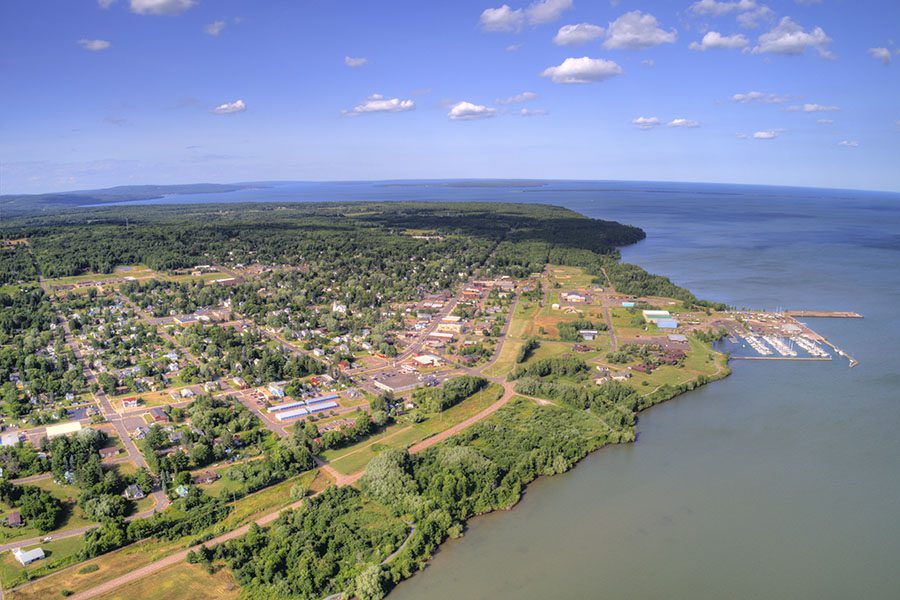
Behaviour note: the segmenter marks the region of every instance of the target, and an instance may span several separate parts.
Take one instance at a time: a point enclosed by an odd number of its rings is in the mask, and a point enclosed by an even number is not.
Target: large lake
[[[853,370],[841,359],[830,363],[734,362],[732,377],[652,409],[640,417],[638,443],[599,450],[567,474],[536,481],[516,509],[472,520],[464,538],[445,544],[427,569],[393,591],[391,599],[689,598],[693,599],[900,598],[900,229],[900,194],[718,185],[558,182],[536,187],[529,185],[449,186],[436,181],[413,184],[293,184],[229,194],[166,198],[164,202],[205,201],[389,199],[526,201],[563,205],[589,216],[617,220],[645,228],[649,239],[623,251],[624,258],[688,287],[699,296],[748,307],[852,310],[866,315],[864,320],[814,320],[813,326],[861,361]]]

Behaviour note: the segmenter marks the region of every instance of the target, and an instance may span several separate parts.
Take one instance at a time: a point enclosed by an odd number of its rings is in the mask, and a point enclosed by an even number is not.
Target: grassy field
[[[80,536],[56,540],[30,547],[26,547],[23,549],[31,549],[39,547],[44,550],[46,557],[28,566],[23,566],[16,560],[11,552],[4,553],[0,558],[0,584],[4,590],[26,583],[29,579],[39,577],[75,562],[82,545],[82,540]]]
[[[125,393],[109,398],[115,410],[119,411],[123,410],[122,400],[126,398],[132,398],[136,397],[142,400],[141,408],[148,408],[168,404],[175,402],[169,393],[174,392],[178,392],[182,389],[189,386],[178,386],[159,391],[152,391],[137,393]],[[189,399],[178,398],[178,402]]]
[[[148,540],[96,558],[61,571],[15,590],[5,592],[5,597],[10,600],[44,600],[50,598],[62,598],[62,591],[80,592],[144,566],[169,554],[179,547],[177,542],[162,542],[155,540]],[[98,570],[87,573],[81,572],[87,565],[96,565]]]
[[[158,273],[143,265],[133,265],[131,266],[121,266],[116,268],[113,273],[104,274],[100,273],[90,273],[81,275],[51,279],[47,279],[46,283],[50,285],[73,285],[82,282],[90,282],[101,281],[109,279],[127,277],[134,277],[140,279],[158,277]]]
[[[548,265],[551,286],[557,282],[562,288],[569,289],[581,289],[593,286],[594,276],[587,274],[582,268],[556,265]]]
[[[426,420],[418,424],[396,425],[389,428],[383,434],[335,452],[326,452],[324,456],[331,466],[341,473],[346,474],[354,473],[364,468],[379,451],[387,447],[406,448],[418,442],[458,424],[488,407],[502,395],[502,388],[495,384],[438,415],[432,415]]]
[[[239,598],[240,589],[227,568],[217,565],[214,574],[208,573],[205,567],[200,565],[193,565],[183,562],[166,568],[151,576],[122,587],[112,593],[97,597],[103,600],[132,600],[138,598],[145,600],[170,600],[221,599],[226,600]]]

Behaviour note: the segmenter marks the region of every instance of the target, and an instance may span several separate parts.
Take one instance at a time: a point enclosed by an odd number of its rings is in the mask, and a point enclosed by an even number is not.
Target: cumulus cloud
[[[506,105],[527,102],[537,98],[538,94],[530,91],[526,91],[519,94],[514,95],[507,98],[499,99],[495,100],[496,104],[501,105]]]
[[[643,49],[667,43],[674,43],[677,39],[677,34],[674,29],[668,32],[660,28],[656,17],[650,14],[643,14],[639,10],[626,13],[610,24],[607,30],[607,37],[603,44],[604,47],[611,49]]]
[[[367,97],[365,101],[349,110],[343,111],[343,114],[350,116],[381,112],[394,113],[405,112],[415,109],[415,103],[412,99],[386,98],[380,94],[373,94]]]
[[[757,140],[771,140],[777,138],[780,132],[777,130],[764,130],[755,132],[752,137]]]
[[[369,62],[368,58],[364,57],[355,57],[345,56],[344,61],[345,65],[352,68],[356,68],[361,67],[365,65]]]
[[[566,25],[560,28],[553,40],[556,45],[579,45],[588,43],[600,37],[604,34],[604,28],[590,23],[580,23],[578,24]]]
[[[689,46],[690,50],[701,51],[705,51],[709,49],[716,49],[720,48],[727,49],[743,48],[747,46],[749,42],[745,36],[741,34],[736,34],[725,36],[715,31],[710,31],[705,34],[700,42],[692,42]]]
[[[851,148],[857,148],[859,145],[859,141],[843,140],[838,143],[839,147],[840,146]]]
[[[802,112],[806,113],[829,112],[839,111],[841,109],[836,106],[822,105],[814,103],[806,103],[801,105],[791,106],[784,110],[791,112]]]
[[[111,45],[110,41],[99,39],[87,39],[83,38],[78,41],[79,45],[86,50],[94,52],[101,51],[108,49]]]
[[[774,14],[768,6],[760,5],[752,10],[738,14],[737,20],[740,25],[746,28],[755,28],[759,26],[762,21],[770,21]]]
[[[717,1],[719,0],[699,0],[690,5],[689,10],[693,13],[698,15],[721,16],[735,12],[741,12],[751,10],[757,8],[756,0]]]
[[[868,53],[874,58],[880,61],[885,65],[889,65],[891,61],[891,52],[888,48],[882,47],[874,47],[868,49]]]
[[[620,66],[611,60],[582,57],[580,58],[567,58],[559,65],[545,69],[541,75],[550,78],[554,83],[569,84],[582,84],[603,81],[623,73]]]
[[[198,0],[130,0],[131,11],[137,14],[146,15],[173,15],[182,13],[195,6]]]
[[[492,32],[508,32],[520,30],[524,23],[524,13],[522,9],[513,9],[508,5],[504,4],[497,8],[489,8],[484,10],[481,15],[479,20],[481,28],[485,31]]]
[[[485,106],[472,103],[466,101],[462,101],[453,105],[448,113],[448,117],[452,120],[463,120],[467,121],[491,118],[496,115],[496,109]]]
[[[538,108],[536,109],[523,108],[514,114],[516,114],[523,117],[542,116],[549,114],[549,112],[545,109]]]
[[[528,7],[525,12],[529,23],[533,25],[538,25],[553,22],[559,19],[564,11],[573,7],[573,0],[537,0]]]
[[[221,32],[226,26],[226,22],[223,20],[217,20],[208,24],[204,27],[204,31],[209,35],[214,36],[218,36]]]
[[[662,123],[657,117],[642,117],[635,118],[632,122],[637,128],[644,130],[648,130],[658,126]]]
[[[113,5],[116,1],[117,0],[98,0],[98,5],[103,9],[107,9]]]
[[[731,99],[735,102],[742,103],[755,103],[778,104],[786,102],[788,98],[784,96],[769,93],[768,94],[757,91],[750,91],[752,92],[734,94]]]
[[[667,124],[668,127],[677,128],[696,128],[700,126],[700,123],[697,121],[684,118],[675,118]]]
[[[241,99],[236,100],[236,101],[219,105],[212,109],[213,113],[221,115],[232,114],[246,111],[246,103]]]
[[[752,53],[769,53],[783,55],[803,55],[807,48],[813,48],[824,58],[831,58],[832,54],[827,47],[832,41],[820,26],[808,32],[789,17],[784,17],[772,30],[759,36],[757,45],[752,49]]]

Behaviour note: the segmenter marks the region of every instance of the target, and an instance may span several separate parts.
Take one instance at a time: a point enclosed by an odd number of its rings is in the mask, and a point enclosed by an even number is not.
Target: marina
[[[729,352],[731,358],[742,360],[781,360],[824,361],[833,360],[833,354],[847,359],[851,368],[858,364],[857,360],[795,317],[820,318],[864,318],[860,313],[844,311],[795,310],[780,312],[748,311],[738,311],[730,314],[734,319],[724,325],[727,332],[726,340],[720,343],[722,349]]]

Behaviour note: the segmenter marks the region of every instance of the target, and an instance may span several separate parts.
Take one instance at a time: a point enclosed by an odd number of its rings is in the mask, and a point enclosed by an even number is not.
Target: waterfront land
[[[789,315],[731,310],[618,260],[617,248],[644,238],[639,229],[543,205],[367,203],[318,205],[103,208],[60,217],[30,218],[4,225],[2,357],[4,440],[0,453],[4,474],[5,549],[42,547],[47,557],[25,567],[4,553],[0,575],[7,597],[154,597],[164,590],[192,590],[192,597],[226,597],[239,589],[250,597],[379,597],[423,567],[442,540],[462,534],[467,518],[514,505],[533,478],[565,472],[588,453],[605,445],[632,441],[639,411],[728,374],[727,357],[713,343],[749,344],[762,357],[801,358],[791,342],[819,358],[827,341]],[[34,529],[28,507],[38,501],[61,504],[59,517]],[[14,511],[26,520],[18,531],[8,519]]]

